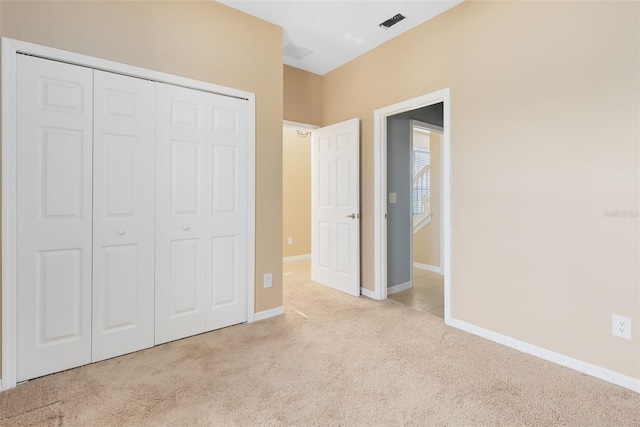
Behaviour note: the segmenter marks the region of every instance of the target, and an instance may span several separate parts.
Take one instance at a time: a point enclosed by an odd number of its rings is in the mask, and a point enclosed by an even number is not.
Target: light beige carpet
[[[297,425],[358,426],[381,425],[503,425],[640,426],[640,395],[624,389],[501,346],[445,326],[440,318],[388,300],[384,302],[349,297],[306,281],[295,282],[290,279],[285,287],[286,314],[269,320],[237,326],[163,345],[155,348],[37,379],[0,394],[0,425],[153,425],[209,425],[230,426]]]

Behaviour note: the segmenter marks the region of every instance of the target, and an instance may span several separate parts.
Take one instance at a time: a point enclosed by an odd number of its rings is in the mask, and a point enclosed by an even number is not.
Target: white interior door
[[[207,93],[165,84],[157,83],[156,88],[157,107],[156,114],[156,280],[155,344],[157,344],[204,332],[206,323],[205,302],[205,280],[206,218],[205,214],[206,162],[206,134],[205,116],[207,104]]]
[[[360,296],[359,187],[359,119],[353,119],[312,131],[312,280],[355,296]]]
[[[91,288],[92,216],[92,90],[93,70],[86,68],[22,55],[18,55],[17,62],[17,257],[17,380],[21,381],[91,362]]]
[[[94,155],[93,305],[93,329],[92,360],[97,361],[154,346],[154,326],[155,174],[155,84],[150,81],[96,70],[94,76]]]
[[[211,94],[207,94],[207,201],[206,231],[207,235],[206,262],[206,330],[212,330],[247,321],[248,265],[248,180],[249,166],[248,151],[249,137],[248,132],[249,104],[244,100]]]

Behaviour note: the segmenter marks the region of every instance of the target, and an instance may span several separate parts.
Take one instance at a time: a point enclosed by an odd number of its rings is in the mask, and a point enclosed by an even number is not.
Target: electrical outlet
[[[287,241],[288,245],[293,245],[293,239],[292,237],[288,237]]]
[[[612,334],[615,336],[626,339],[631,340],[632,328],[632,323],[630,318],[617,315],[614,314],[612,317]]]
[[[264,288],[268,288],[272,287],[272,273],[268,273],[264,274],[264,279],[263,284]]]

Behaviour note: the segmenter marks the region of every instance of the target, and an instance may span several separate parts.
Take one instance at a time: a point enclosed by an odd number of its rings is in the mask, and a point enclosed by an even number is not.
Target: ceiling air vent
[[[394,25],[405,19],[405,18],[406,17],[401,14],[396,14],[396,15],[378,25],[382,28],[384,29],[388,29]]]
[[[309,49],[289,43],[284,47],[283,52],[284,56],[291,59],[297,60],[301,60],[306,57],[313,53],[313,51]]]

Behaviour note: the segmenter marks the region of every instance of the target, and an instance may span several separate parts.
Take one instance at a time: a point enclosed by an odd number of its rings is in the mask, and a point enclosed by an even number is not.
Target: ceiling
[[[396,1],[392,0],[344,1],[327,0],[323,1],[304,0],[275,1],[271,0],[218,0],[219,2],[277,25],[284,29],[283,45],[284,63],[319,75],[323,75],[458,4],[464,0],[452,0],[440,1],[424,0]],[[407,18],[388,29],[379,28],[379,24],[400,13]]]

